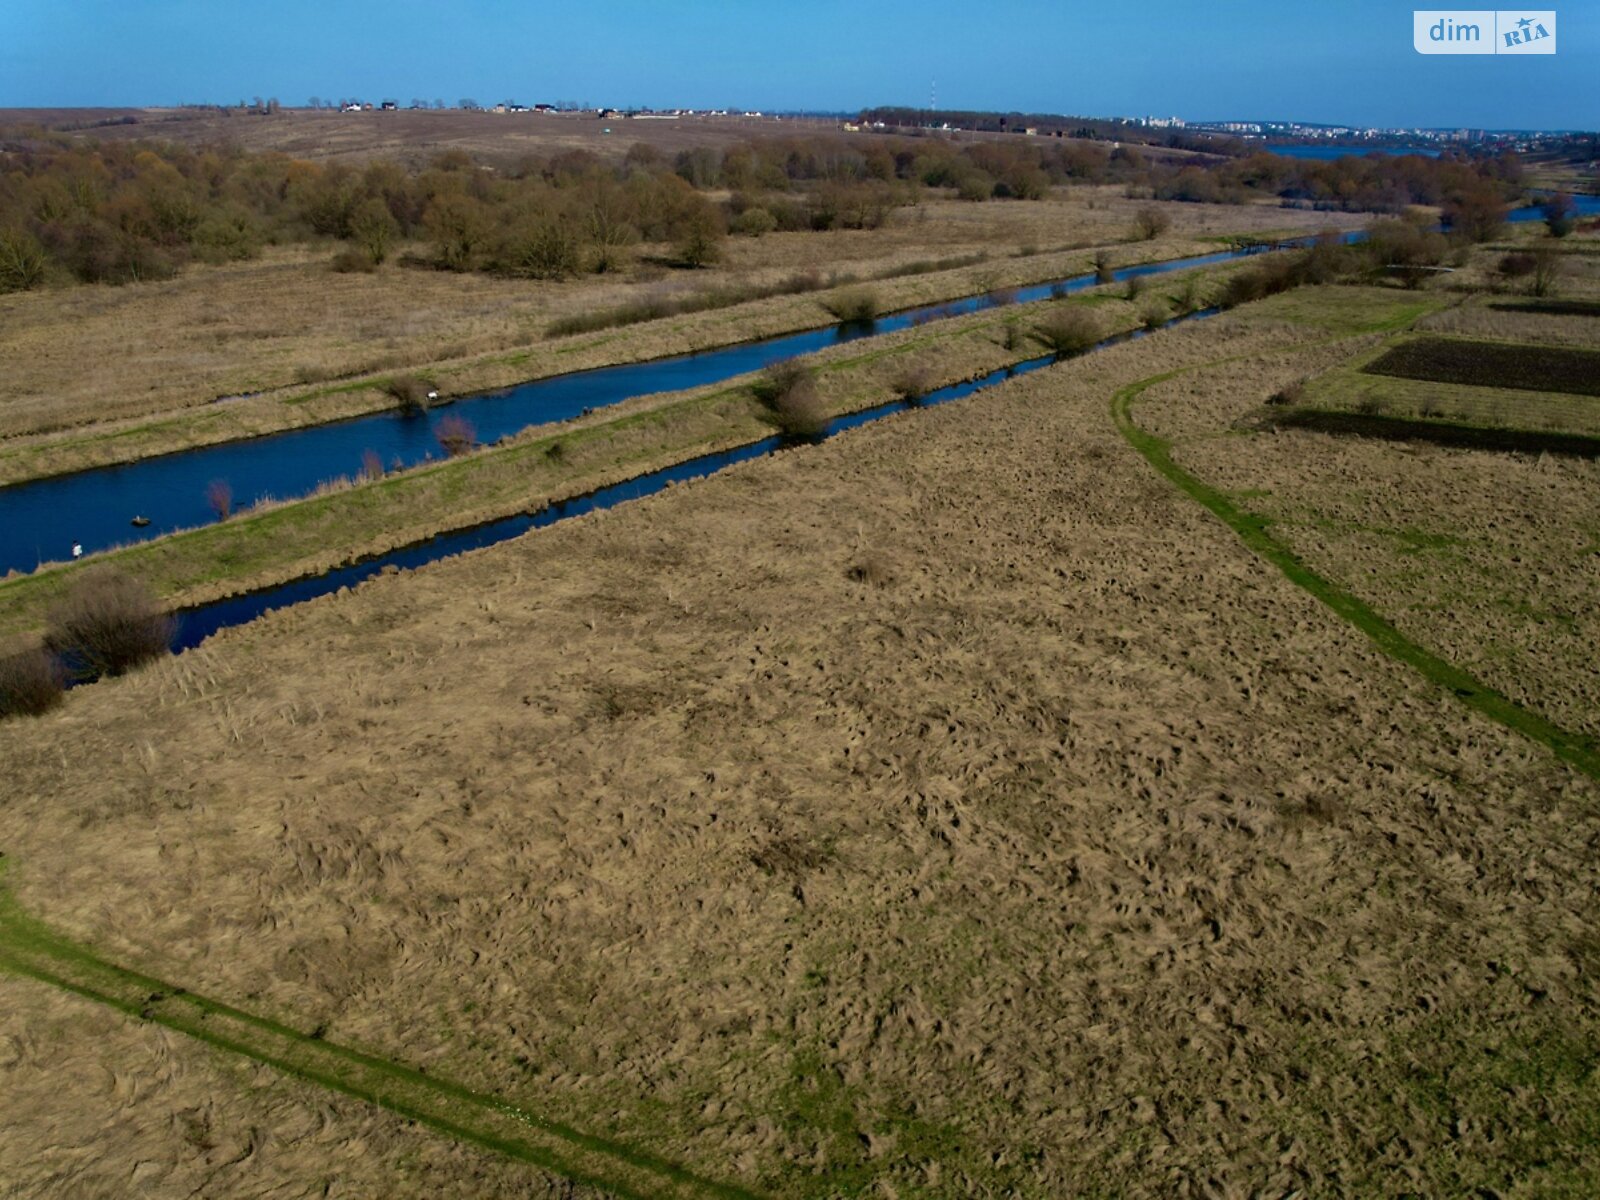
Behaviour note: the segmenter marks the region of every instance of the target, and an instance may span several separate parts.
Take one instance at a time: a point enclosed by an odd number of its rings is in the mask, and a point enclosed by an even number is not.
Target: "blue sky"
[[[1190,119],[1272,117],[1370,124],[1515,128],[1600,126],[1600,0],[1557,5],[1559,53],[1551,56],[1419,56],[1412,50],[1411,7],[1386,0],[1215,0],[1211,3],[927,0],[813,0],[805,4],[722,0],[457,0],[256,0],[7,0],[0,21],[0,107],[230,102],[261,96],[303,105],[309,96],[538,102],[567,99],[622,106],[726,106],[847,110],[875,104],[926,105],[935,79],[940,106],[1107,115],[1176,114]]]

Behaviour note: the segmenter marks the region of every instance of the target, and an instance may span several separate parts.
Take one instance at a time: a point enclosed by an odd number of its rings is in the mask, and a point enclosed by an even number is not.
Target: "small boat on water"
[[[150,519],[142,515],[136,515],[131,520],[131,526],[143,528],[150,525]]]

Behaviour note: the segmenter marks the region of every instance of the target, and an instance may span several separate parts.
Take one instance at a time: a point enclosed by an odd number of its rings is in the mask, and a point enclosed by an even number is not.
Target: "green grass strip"
[[[1123,436],[1161,475],[1228,525],[1251,551],[1278,568],[1286,577],[1362,632],[1386,654],[1408,665],[1479,713],[1549,748],[1558,757],[1593,779],[1600,780],[1600,751],[1594,741],[1557,726],[1491,688],[1466,671],[1410,640],[1370,606],[1312,570],[1291,550],[1271,535],[1266,519],[1238,507],[1221,493],[1179,467],[1171,455],[1171,443],[1144,430],[1133,419],[1130,406],[1147,389],[1199,366],[1171,371],[1136,382],[1116,392],[1111,401],[1112,417]]]
[[[195,1038],[215,1048],[265,1064],[296,1078],[357,1098],[446,1135],[630,1200],[658,1197],[713,1197],[719,1200],[755,1200],[756,1193],[710,1179],[633,1146],[587,1133],[422,1071],[330,1042],[113,964],[57,934],[23,912],[10,893],[0,887],[0,967]]]

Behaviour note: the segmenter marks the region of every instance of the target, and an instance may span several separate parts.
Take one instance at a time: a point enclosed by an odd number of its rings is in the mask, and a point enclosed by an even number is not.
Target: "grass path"
[[[113,964],[52,931],[23,912],[0,881],[0,969],[34,979],[195,1038],[219,1050],[243,1056],[297,1078],[359,1099],[450,1136],[623,1198],[708,1197],[718,1200],[755,1200],[756,1193],[703,1177],[639,1148],[580,1131],[438,1077],[325,1040]]]
[[[1156,471],[1230,527],[1251,551],[1280,570],[1290,580],[1362,632],[1387,655],[1411,667],[1474,710],[1539,743],[1592,779],[1600,780],[1600,749],[1593,740],[1562,728],[1504,696],[1458,666],[1409,639],[1371,606],[1316,572],[1271,533],[1269,521],[1234,504],[1227,496],[1181,468],[1172,457],[1172,443],[1140,428],[1131,414],[1134,401],[1150,388],[1173,377],[1230,361],[1223,359],[1146,378],[1116,391],[1111,402],[1111,414],[1119,431]]]

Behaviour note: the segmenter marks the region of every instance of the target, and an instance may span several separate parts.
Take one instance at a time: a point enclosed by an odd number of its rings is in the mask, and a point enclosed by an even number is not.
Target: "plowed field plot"
[[[1494,302],[1487,305],[1490,309],[1509,312],[1580,316],[1600,317],[1600,301],[1588,300],[1546,300],[1542,301],[1508,302]]]
[[[1400,344],[1363,368],[1364,373],[1439,382],[1593,396],[1600,396],[1600,352],[1538,346],[1431,338],[1420,338]]]

